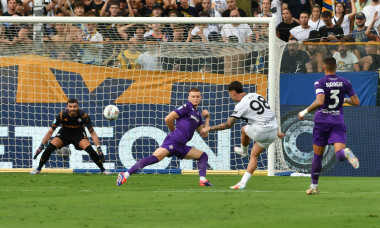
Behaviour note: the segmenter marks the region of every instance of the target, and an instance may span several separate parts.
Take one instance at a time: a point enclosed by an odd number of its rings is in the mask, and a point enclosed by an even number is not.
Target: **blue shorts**
[[[314,144],[318,146],[322,146],[322,147],[330,144],[339,143],[346,143],[346,126],[343,124],[320,123],[319,123],[315,123],[313,131],[313,144]]]
[[[169,136],[167,136],[161,146],[161,148],[164,148],[168,150],[170,154],[168,157],[175,156],[179,158],[180,159],[184,159],[184,158],[192,148],[191,146],[188,146],[181,143],[179,143],[174,139]]]

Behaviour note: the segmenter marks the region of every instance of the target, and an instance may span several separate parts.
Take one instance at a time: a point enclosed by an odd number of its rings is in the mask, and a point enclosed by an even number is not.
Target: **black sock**
[[[49,159],[53,151],[54,152],[56,150],[56,146],[54,146],[54,145],[50,143],[45,150],[42,155],[40,159],[39,165],[37,169],[40,170],[41,170],[44,165]]]
[[[100,169],[102,172],[105,171],[105,168],[104,168],[101,160],[99,156],[96,152],[92,147],[93,146],[89,146],[85,148],[85,151],[89,154],[91,158],[94,162]]]

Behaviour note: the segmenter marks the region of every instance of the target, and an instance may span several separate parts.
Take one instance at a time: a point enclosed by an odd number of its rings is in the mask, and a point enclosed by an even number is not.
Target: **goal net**
[[[276,38],[274,18],[157,18],[45,17],[2,17],[0,56],[1,81],[0,170],[14,171],[35,168],[40,159],[33,160],[33,155],[58,113],[65,108],[68,98],[77,98],[80,108],[89,114],[106,156],[105,168],[116,172],[130,168],[137,160],[151,155],[161,144],[169,131],[164,121],[165,116],[177,107],[186,103],[189,89],[195,86],[201,90],[203,98],[199,108],[209,110],[211,117],[210,125],[217,125],[227,120],[234,108],[234,103],[229,97],[227,86],[232,81],[237,80],[243,83],[246,92],[256,92],[267,98],[280,123],[279,102],[279,68],[284,44]],[[207,138],[202,138],[197,132],[188,144],[207,153],[209,157],[208,169],[218,173],[236,173],[246,168],[249,160],[234,153],[232,148],[240,144],[241,128],[245,123],[240,121],[233,128],[223,131],[211,132]],[[50,168],[81,172],[98,172],[97,167],[86,153],[70,145],[54,152],[45,166],[46,170]],[[288,169],[282,157],[281,141],[276,141],[259,159],[258,170],[273,176],[275,172]],[[181,160],[171,157],[147,167],[141,172],[150,173],[172,173],[197,170],[197,163],[191,160]],[[109,121],[102,116],[103,108],[110,104],[116,105],[121,112],[117,121]]]

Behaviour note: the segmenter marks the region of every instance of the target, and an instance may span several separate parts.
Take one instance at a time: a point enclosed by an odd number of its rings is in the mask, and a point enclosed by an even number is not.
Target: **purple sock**
[[[336,158],[340,161],[344,161],[346,159],[344,149],[342,149],[336,152]]]
[[[139,170],[149,165],[154,164],[160,161],[159,160],[156,156],[153,155],[149,156],[149,157],[138,160],[127,172],[131,175],[135,173]]]
[[[204,151],[203,153],[200,157],[198,161],[199,176],[201,177],[201,176],[205,177],[206,176],[207,164],[208,160],[208,156]]]
[[[319,177],[322,167],[322,156],[315,154],[314,153],[314,157],[312,162],[311,173],[312,184],[318,184],[318,181]]]

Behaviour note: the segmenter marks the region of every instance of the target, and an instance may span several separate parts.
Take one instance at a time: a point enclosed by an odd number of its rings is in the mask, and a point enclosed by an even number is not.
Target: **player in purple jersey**
[[[47,162],[54,151],[70,144],[74,145],[76,149],[85,150],[94,162],[100,169],[103,174],[108,175],[113,174],[103,167],[104,160],[104,155],[100,146],[100,141],[94,129],[90,118],[87,113],[80,109],[77,99],[69,99],[67,103],[67,108],[59,113],[44,137],[41,144],[35,153],[33,159],[36,159],[39,154],[44,150],[39,162],[39,166],[29,174],[39,174],[43,166]],[[91,146],[85,131],[85,126],[86,126],[97,148],[98,154]],[[44,151],[45,146],[50,139],[55,130],[61,123],[63,125],[57,134],[52,140]]]
[[[163,143],[151,156],[141,159],[134,164],[128,171],[119,173],[116,183],[119,186],[126,182],[128,178],[139,170],[149,165],[157,163],[166,157],[176,156],[181,159],[193,159],[198,160],[198,166],[200,179],[199,184],[201,186],[213,186],[206,178],[208,156],[206,153],[192,147],[186,145],[192,138],[196,129],[202,137],[207,137],[209,133],[202,133],[202,129],[209,126],[209,112],[206,110],[199,111],[198,106],[201,100],[201,92],[196,88],[192,88],[189,92],[188,98],[189,102],[181,106],[173,111],[165,117],[165,122],[171,132],[168,134]],[[202,117],[206,118],[204,123]],[[174,122],[176,119],[176,124],[174,127]]]
[[[325,150],[325,146],[329,144],[334,144],[336,156],[339,161],[343,161],[347,159],[355,169],[359,168],[359,161],[349,148],[346,147],[346,127],[344,123],[343,107],[343,103],[346,103],[357,106],[360,102],[352,87],[351,83],[346,79],[335,75],[335,73],[337,66],[335,58],[328,56],[323,60],[323,68],[326,76],[315,82],[314,86],[316,94],[316,100],[307,108],[298,114],[300,121],[309,112],[311,112],[317,109],[314,119],[315,124],[313,131],[313,144],[314,156],[311,169],[311,179],[312,183],[310,187],[306,192],[309,195],[319,194],[318,181],[322,166],[322,158]],[[346,94],[351,98],[345,98]]]

